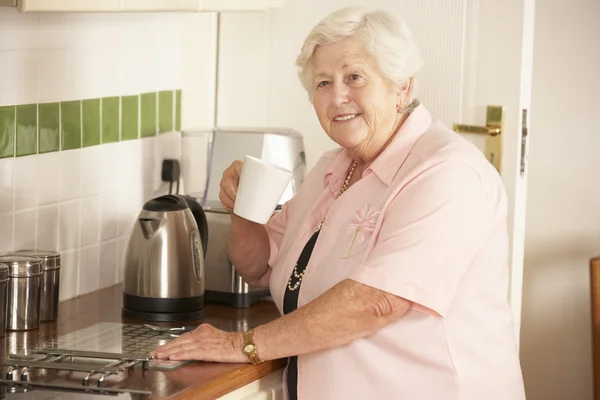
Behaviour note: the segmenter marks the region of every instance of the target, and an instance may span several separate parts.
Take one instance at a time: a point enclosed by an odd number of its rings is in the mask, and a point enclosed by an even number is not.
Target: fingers
[[[229,362],[246,362],[247,360],[241,350],[243,341],[241,332],[232,333],[223,331],[213,327],[208,324],[202,324],[196,330],[186,333],[166,344],[156,349],[150,354],[157,359],[180,360],[193,360],[206,361]]]
[[[164,350],[158,348],[156,358],[174,360],[201,360],[210,361],[208,355],[207,349],[199,342],[183,342]]]
[[[220,190],[219,197],[224,207],[227,211],[232,212],[234,207],[236,197],[243,163],[236,159],[224,172],[220,184]]]
[[[191,336],[194,332],[188,332],[181,335],[177,338],[173,340],[166,344],[159,347],[154,351],[153,350],[153,355],[158,358],[164,358],[160,355],[165,355],[167,356],[172,353],[172,349],[177,348],[185,344],[194,342],[194,340]]]

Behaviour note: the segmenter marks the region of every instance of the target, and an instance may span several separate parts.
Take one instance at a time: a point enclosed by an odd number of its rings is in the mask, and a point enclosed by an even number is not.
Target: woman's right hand
[[[223,172],[222,178],[220,184],[220,189],[219,198],[223,205],[224,209],[231,213],[233,212],[236,197],[243,163],[242,161],[236,160]]]

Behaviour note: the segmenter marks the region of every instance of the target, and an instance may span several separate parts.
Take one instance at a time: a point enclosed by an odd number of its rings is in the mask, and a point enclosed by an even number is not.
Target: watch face
[[[247,344],[244,348],[244,352],[249,353],[253,351],[254,351],[255,347],[253,344]]]

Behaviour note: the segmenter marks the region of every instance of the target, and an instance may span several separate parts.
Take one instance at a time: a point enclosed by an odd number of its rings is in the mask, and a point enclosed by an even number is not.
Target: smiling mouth
[[[343,122],[351,120],[359,116],[361,114],[347,114],[347,115],[336,117],[334,119],[335,122]]]

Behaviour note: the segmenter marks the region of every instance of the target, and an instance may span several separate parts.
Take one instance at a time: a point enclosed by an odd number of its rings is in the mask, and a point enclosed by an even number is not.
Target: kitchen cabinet
[[[283,386],[282,384],[283,370],[280,370],[273,373],[246,385],[230,393],[219,398],[218,400],[283,400]]]
[[[212,11],[258,11],[270,8],[283,6],[283,1],[281,0],[273,1],[275,0],[201,0],[201,11],[211,12]]]
[[[97,12],[111,12],[120,9],[121,4],[121,0],[17,0],[19,11],[24,12],[88,12],[92,11]]]
[[[272,8],[284,6],[285,0],[0,0],[0,5],[18,6],[20,12],[221,12],[244,11],[262,11]]]
[[[150,11],[154,12],[165,11],[198,11],[201,0],[121,0],[121,7],[120,11],[125,12],[139,12],[137,11],[145,12]]]

